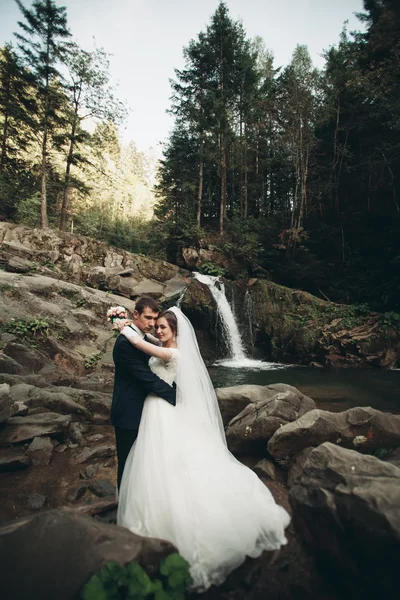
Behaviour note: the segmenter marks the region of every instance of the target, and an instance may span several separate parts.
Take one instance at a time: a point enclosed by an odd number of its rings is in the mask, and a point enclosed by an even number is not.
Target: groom
[[[113,355],[115,366],[115,375],[113,395],[111,410],[111,421],[115,429],[118,469],[117,484],[119,489],[126,460],[131,448],[137,437],[145,398],[149,393],[153,393],[174,405],[176,404],[176,390],[151,371],[148,365],[150,356],[133,346],[124,335],[119,335],[114,346]],[[149,297],[142,297],[136,303],[131,327],[143,338],[152,331],[159,313],[159,308],[155,300]]]

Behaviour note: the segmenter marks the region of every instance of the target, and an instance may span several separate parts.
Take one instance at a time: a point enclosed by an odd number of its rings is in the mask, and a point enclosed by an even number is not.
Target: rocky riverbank
[[[260,600],[267,595],[272,600],[293,600],[327,598],[331,600],[376,598],[381,591],[386,599],[396,598],[397,555],[400,549],[400,416],[365,408],[355,408],[339,413],[317,410],[313,400],[287,384],[241,386],[217,389],[217,395],[226,428],[228,446],[240,460],[254,470],[271,491],[277,501],[292,513],[292,522],[288,529],[288,544],[277,553],[264,553],[258,560],[249,560],[232,574],[220,588],[210,590],[200,596],[204,599]],[[45,385],[40,375],[9,375],[2,375],[0,398],[2,424],[0,428],[0,495],[1,501],[0,554],[5,576],[3,584],[7,600],[24,598],[28,589],[35,597],[50,598],[55,593],[50,574],[55,572],[65,600],[78,598],[80,589],[94,571],[111,560],[124,564],[133,558],[149,568],[174,549],[157,540],[147,541],[115,527],[115,450],[113,433],[106,419],[111,395],[93,391]],[[41,538],[41,553],[30,554],[39,531],[47,531]],[[21,581],[16,581],[16,569],[25,573]]]
[[[136,296],[148,293],[167,306],[182,298],[182,308],[194,324],[204,358],[210,362],[223,354],[215,302],[207,286],[193,279],[190,272],[173,265],[124,252],[85,238],[0,223],[0,474],[0,543],[2,565],[8,575],[5,599],[20,600],[27,588],[37,598],[55,597],[49,572],[57,573],[58,582],[71,577],[82,540],[87,534],[97,558],[78,571],[66,599],[76,597],[87,575],[110,560],[127,561],[133,557],[147,565],[165,555],[165,546],[156,541],[149,551],[143,541],[99,520],[112,523],[115,518],[115,444],[109,417],[113,376],[112,351],[114,336],[104,317],[111,304],[123,304],[132,311]],[[266,553],[255,561],[249,561],[231,575],[220,589],[207,591],[203,599],[250,600],[297,600],[379,597],[394,598],[395,557],[399,550],[400,417],[365,408],[355,408],[336,414],[316,409],[314,401],[289,385],[279,384],[264,386],[242,386],[217,390],[230,449],[259,475],[274,495],[293,515],[286,546],[276,555]],[[262,358],[328,365],[389,367],[398,364],[399,340],[395,318],[361,311],[318,300],[311,296],[260,279],[229,284],[240,316],[251,317],[253,352]],[[22,588],[15,585],[16,564],[9,548],[31,548],[32,535],[45,527],[50,539],[60,539],[59,545],[49,544],[44,554],[35,556],[35,568],[27,552],[18,554],[18,569],[25,574]],[[68,523],[72,536],[58,538],[60,530]],[[129,551],[122,557],[119,549],[122,542]],[[249,311],[244,310],[246,292]],[[57,570],[50,557],[56,556]]]

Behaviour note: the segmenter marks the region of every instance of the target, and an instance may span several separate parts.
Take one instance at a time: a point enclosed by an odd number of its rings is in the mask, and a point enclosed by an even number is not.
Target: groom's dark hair
[[[153,298],[144,296],[145,297],[142,297],[137,301],[135,306],[135,310],[140,314],[144,311],[145,308],[149,308],[154,312],[158,313],[160,312],[160,308],[158,304]]]

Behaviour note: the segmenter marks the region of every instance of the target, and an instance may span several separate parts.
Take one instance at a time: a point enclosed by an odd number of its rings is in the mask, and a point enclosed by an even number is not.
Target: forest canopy
[[[399,310],[400,220],[400,4],[394,0],[364,0],[364,12],[359,15],[360,31],[348,32],[344,26],[339,43],[325,51],[323,69],[315,69],[306,46],[296,46],[289,64],[278,68],[266,39],[248,37],[243,24],[232,19],[224,2],[220,3],[206,28],[184,48],[185,67],[175,71],[169,109],[174,117],[174,126],[157,169],[156,158],[138,151],[134,143],[122,145],[118,128],[127,111],[110,85],[108,55],[104,49],[83,50],[74,41],[68,26],[66,10],[51,0],[35,0],[29,8],[17,0],[22,15],[15,38],[0,49],[0,211],[3,219],[45,227],[50,226],[106,240],[123,248],[176,261],[182,245],[212,244],[240,265],[239,276],[266,277],[335,301],[359,303],[381,311]]]

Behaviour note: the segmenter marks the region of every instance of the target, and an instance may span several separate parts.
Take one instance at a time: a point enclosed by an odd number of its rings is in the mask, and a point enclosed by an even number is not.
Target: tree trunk
[[[47,205],[47,145],[47,123],[45,123],[44,134],[43,132],[42,151],[41,178],[41,225],[43,229],[48,228]]]
[[[0,164],[0,172],[2,172],[6,162],[7,154],[7,144],[8,134],[9,116],[8,111],[10,91],[11,82],[10,81],[10,77],[7,77],[7,82],[5,90],[5,96],[7,99],[6,107],[6,111],[4,117],[2,141],[1,157]]]
[[[69,209],[69,194],[70,190],[69,186],[70,178],[70,173],[73,159],[73,155],[75,144],[75,135],[76,131],[77,115],[74,115],[74,122],[73,120],[71,135],[69,151],[67,159],[66,169],[64,181],[63,198],[60,219],[60,223],[59,227],[61,231],[66,231],[67,220]]]
[[[226,185],[227,173],[226,154],[226,150],[224,137],[225,136],[221,135],[221,190],[220,213],[220,235],[224,234],[224,223],[226,211]]]
[[[44,229],[48,227],[47,205],[47,142],[49,121],[50,87],[50,74],[49,70],[50,62],[50,33],[48,32],[47,36],[46,59],[46,69],[45,92],[44,120],[43,125],[42,153],[41,176],[41,220],[42,228]]]
[[[248,179],[247,156],[247,131],[246,126],[245,124],[244,137],[244,157],[243,161],[244,173],[244,218],[247,219],[248,215]]]
[[[202,201],[203,191],[204,169],[204,161],[203,157],[204,143],[201,139],[200,151],[200,155],[199,178],[199,183],[197,203],[197,223],[200,228],[201,222]]]
[[[4,168],[6,163],[7,151],[8,126],[8,113],[5,114],[5,115],[3,127],[2,144],[1,154],[0,167],[0,173],[2,172]]]

